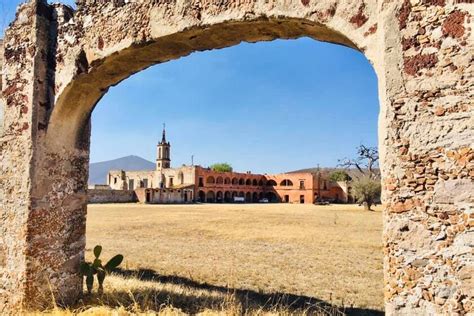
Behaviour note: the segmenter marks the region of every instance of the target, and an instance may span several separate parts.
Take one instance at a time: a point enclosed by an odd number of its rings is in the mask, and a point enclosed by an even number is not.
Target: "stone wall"
[[[0,91],[3,91],[2,85],[3,71],[2,69],[4,56],[3,47],[3,41],[4,40],[0,39]],[[5,106],[3,98],[1,96],[1,92],[0,94],[0,134],[1,136],[3,132],[3,128],[4,114]]]
[[[135,194],[137,198],[138,202],[142,203],[157,204],[173,204],[192,203],[194,196],[194,190],[192,186],[175,189],[167,189],[139,188],[135,190]]]
[[[5,33],[2,96],[5,104],[4,129],[0,139],[0,313],[14,313],[23,308],[40,308],[51,303],[50,294],[51,288],[58,302],[65,304],[77,301],[82,292],[82,279],[78,271],[79,263],[84,258],[90,131],[90,115],[97,103],[110,87],[142,69],[203,50],[228,47],[244,41],[252,42],[305,36],[347,46],[362,52],[373,65],[378,77],[380,102],[379,135],[384,202],[387,206],[384,215],[384,259],[386,312],[392,315],[468,314],[473,311],[473,241],[474,121],[473,2],[465,0],[381,0],[377,1],[295,0],[214,1],[206,0],[129,1],[79,0],[77,12],[63,5],[50,5],[44,0],[31,0],[19,8],[16,19]]]
[[[126,190],[114,190],[92,189],[88,189],[88,203],[133,203],[138,201],[137,197],[134,191]]]
[[[386,109],[384,127],[388,131],[385,139],[381,138],[380,147],[385,149],[383,186],[387,210],[385,214],[384,236],[387,312],[391,314],[399,313],[412,314],[416,310],[425,314],[452,314],[473,311],[474,241],[473,221],[474,203],[472,192],[474,192],[474,106],[474,77],[472,20],[473,4],[466,1],[441,1],[404,0],[397,10],[393,27],[397,32],[387,32],[385,36],[399,35],[391,48],[399,55],[395,60],[387,60],[387,67],[398,68],[401,73],[398,81],[390,82],[386,89],[391,95],[389,105]]]

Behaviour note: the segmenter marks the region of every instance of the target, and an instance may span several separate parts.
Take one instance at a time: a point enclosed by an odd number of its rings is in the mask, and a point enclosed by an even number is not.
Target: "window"
[[[128,186],[129,190],[134,190],[134,181],[133,179],[129,179],[129,184]]]
[[[199,187],[203,187],[204,186],[203,179],[201,176],[199,179]]]
[[[118,179],[116,178],[118,177],[114,177],[114,184],[117,184]]]
[[[276,186],[277,185],[276,181],[272,180],[270,180],[267,182],[267,186]]]
[[[173,177],[170,177],[169,180],[169,187],[173,187],[174,185],[174,181]]]
[[[283,180],[280,184],[280,186],[293,186],[293,182],[291,180],[287,179]]]
[[[305,181],[304,180],[300,180],[300,189],[305,189]]]
[[[144,188],[148,188],[148,179],[144,178],[146,179],[143,179],[143,186]]]

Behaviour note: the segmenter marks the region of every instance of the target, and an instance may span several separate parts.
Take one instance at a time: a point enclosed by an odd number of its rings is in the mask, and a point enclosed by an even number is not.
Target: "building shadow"
[[[188,278],[179,276],[162,275],[151,269],[143,269],[133,270],[119,269],[114,272],[120,276],[131,279],[136,279],[142,281],[157,282],[163,285],[175,285],[188,288],[190,294],[194,290],[209,291],[210,295],[190,295],[181,293],[175,293],[167,290],[153,291],[147,291],[143,296],[149,301],[168,303],[188,314],[195,314],[201,312],[206,309],[218,309],[230,303],[239,305],[241,309],[240,313],[247,314],[257,311],[264,312],[269,312],[282,309],[291,313],[304,313],[310,315],[314,314],[321,315],[365,315],[369,316],[376,315],[384,315],[383,311],[379,310],[349,307],[341,307],[329,302],[313,297],[278,292],[272,293],[265,293],[247,289],[238,289],[224,286],[220,286],[198,282]],[[131,293],[136,297],[133,299],[140,301],[141,293]],[[219,293],[223,295],[213,295],[210,293]],[[229,297],[232,297],[233,301],[229,302]],[[145,308],[148,306],[141,306]]]

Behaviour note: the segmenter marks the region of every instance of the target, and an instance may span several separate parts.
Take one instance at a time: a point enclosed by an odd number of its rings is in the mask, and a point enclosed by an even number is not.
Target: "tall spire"
[[[167,124],[163,123],[163,127],[162,138],[162,143],[166,143],[166,125]]]
[[[171,159],[170,158],[170,151],[171,145],[166,139],[166,126],[167,125],[163,124],[162,141],[157,145],[157,169],[163,169],[170,168]]]

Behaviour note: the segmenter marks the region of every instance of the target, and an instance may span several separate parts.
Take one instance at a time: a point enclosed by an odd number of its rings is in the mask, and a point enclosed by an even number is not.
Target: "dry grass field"
[[[103,245],[103,260],[121,252],[125,257],[121,272],[106,279],[106,294],[101,298],[87,299],[82,303],[87,315],[105,315],[126,312],[160,311],[162,315],[193,314],[325,314],[340,314],[325,303],[346,307],[343,311],[349,314],[379,314],[383,310],[382,251],[381,245],[382,217],[380,209],[374,212],[363,211],[361,207],[342,205],[327,206],[272,204],[246,205],[156,205],[114,204],[114,205],[89,205],[87,229],[87,258],[91,260],[91,250],[97,244]]]

